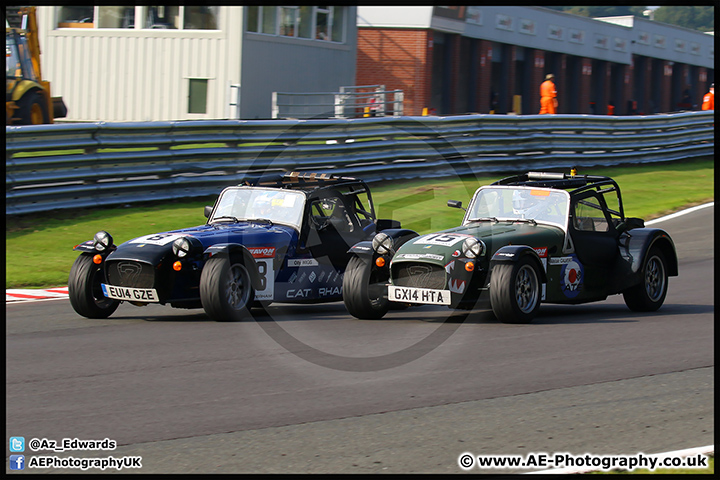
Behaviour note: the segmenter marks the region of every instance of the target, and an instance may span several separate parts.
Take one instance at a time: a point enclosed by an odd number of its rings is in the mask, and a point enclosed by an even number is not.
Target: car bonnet
[[[489,221],[478,224],[458,227],[434,233],[419,236],[407,242],[399,248],[393,258],[393,262],[414,262],[421,261],[444,266],[453,259],[462,256],[462,246],[465,239],[473,237],[482,240],[486,247],[485,258],[490,258],[494,252],[503,246],[511,244],[516,245],[527,245],[536,249],[546,247],[551,250],[553,246],[561,247],[564,239],[564,233],[560,228],[548,225],[540,224],[535,225],[524,223],[494,222]]]
[[[298,233],[294,228],[284,225],[244,222],[235,224],[214,224],[147,235],[130,240],[119,245],[116,250],[107,259],[121,259],[143,261],[156,264],[172,251],[172,243],[180,237],[193,237],[201,243],[204,250],[213,245],[231,243],[244,245],[256,257],[272,257],[278,249],[297,241]]]

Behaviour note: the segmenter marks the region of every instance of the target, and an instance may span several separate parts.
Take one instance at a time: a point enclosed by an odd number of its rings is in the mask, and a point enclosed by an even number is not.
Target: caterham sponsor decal
[[[436,245],[449,247],[472,236],[464,234],[436,234],[425,235],[415,240],[413,243],[419,245],[430,245],[428,246]]]
[[[248,251],[251,253],[254,258],[272,258],[275,256],[276,248],[274,247],[248,247]]]
[[[300,299],[323,298],[342,295],[342,286],[334,286],[332,287],[320,287],[316,289],[311,288],[297,289],[288,289],[286,292],[286,299]]]
[[[319,264],[317,260],[313,258],[306,259],[288,259],[288,267],[299,267],[318,266]]]
[[[420,254],[411,253],[407,254],[401,254],[397,255],[397,258],[412,259],[422,259],[443,260],[444,256],[442,255],[426,253]]]

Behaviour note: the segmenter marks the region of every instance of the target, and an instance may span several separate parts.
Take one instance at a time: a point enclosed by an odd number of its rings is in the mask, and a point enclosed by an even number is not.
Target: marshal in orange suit
[[[555,85],[553,81],[555,75],[547,73],[545,81],[540,85],[541,107],[539,113],[542,114],[553,114],[557,113],[557,108],[558,104],[557,99],[557,93]]]

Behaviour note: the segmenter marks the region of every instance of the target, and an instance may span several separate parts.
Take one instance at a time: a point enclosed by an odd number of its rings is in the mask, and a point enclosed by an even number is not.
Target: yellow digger
[[[51,97],[50,83],[42,78],[40,62],[40,51],[35,7],[6,7],[6,125],[16,125],[49,124],[54,123],[54,119],[67,116],[67,109],[61,97]],[[11,27],[9,21],[20,19],[20,25]]]

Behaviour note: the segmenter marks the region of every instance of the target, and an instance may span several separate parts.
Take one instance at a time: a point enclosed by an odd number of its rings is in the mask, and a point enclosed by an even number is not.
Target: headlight
[[[113,243],[113,239],[109,233],[105,231],[100,231],[95,234],[94,239],[94,248],[98,251],[102,252],[106,250]]]
[[[470,258],[475,258],[479,256],[483,253],[485,247],[483,242],[475,238],[467,238],[463,243],[462,248],[462,252],[465,257]]]
[[[186,237],[182,237],[175,240],[172,245],[172,250],[175,255],[179,258],[183,258],[187,256],[190,251],[191,247],[190,241]]]
[[[374,236],[372,242],[372,246],[374,251],[381,255],[391,254],[393,250],[394,242],[390,236],[382,232],[381,232]]]

